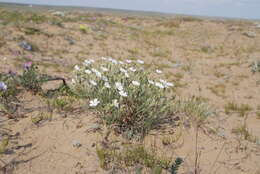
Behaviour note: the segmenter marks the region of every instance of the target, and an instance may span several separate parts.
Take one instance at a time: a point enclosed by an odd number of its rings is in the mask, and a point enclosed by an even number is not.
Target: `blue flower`
[[[4,82],[0,81],[0,90],[5,91],[7,90],[7,86]]]

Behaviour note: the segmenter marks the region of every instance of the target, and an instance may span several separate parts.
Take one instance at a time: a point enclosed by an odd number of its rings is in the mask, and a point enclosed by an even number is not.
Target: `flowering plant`
[[[16,96],[19,91],[16,86],[17,86],[17,81],[14,79],[12,74],[8,73],[9,74],[0,74],[0,112],[2,112],[9,113],[14,111],[16,106],[15,106],[14,102],[17,102],[17,100]]]
[[[27,62],[23,65],[24,69],[23,74],[21,75],[19,80],[21,85],[27,89],[31,90],[35,92],[39,92],[41,89],[41,85],[45,82],[46,78],[39,74],[37,66],[31,62]]]
[[[143,71],[142,65],[145,61],[139,60],[134,62],[133,60],[119,61],[112,58],[106,58],[104,57],[97,61],[91,60],[85,60],[82,66],[76,65],[73,72],[75,77],[72,80],[72,87],[75,93],[82,97],[88,98],[90,101],[89,107],[96,110],[104,121],[109,125],[113,126],[117,132],[126,134],[128,138],[132,138],[134,136],[143,137],[149,130],[153,128],[165,117],[172,113],[171,108],[173,97],[172,98],[168,89],[173,86],[173,84],[164,80],[152,80],[152,73]]]

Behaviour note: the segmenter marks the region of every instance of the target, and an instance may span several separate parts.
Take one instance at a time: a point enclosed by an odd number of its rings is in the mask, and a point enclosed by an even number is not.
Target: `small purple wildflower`
[[[28,70],[29,69],[31,68],[32,64],[32,62],[26,62],[24,65],[24,69]]]
[[[11,70],[9,70],[8,73],[9,75],[13,76],[17,75],[15,74],[17,73]]]
[[[0,90],[5,91],[7,90],[7,86],[4,82],[0,81]]]

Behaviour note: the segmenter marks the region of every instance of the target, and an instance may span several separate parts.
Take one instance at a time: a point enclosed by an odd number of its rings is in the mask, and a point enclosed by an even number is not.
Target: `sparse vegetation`
[[[58,97],[51,99],[51,100],[49,104],[51,107],[60,111],[68,111],[68,112],[73,109],[72,105],[76,100],[76,98],[71,96],[58,96]],[[69,95],[68,93],[67,95]]]
[[[36,65],[35,66],[32,62],[28,62],[23,65],[23,71],[22,75],[19,75],[14,72],[11,71],[7,74],[0,74],[0,108],[0,112],[6,113],[12,117],[11,115],[16,111],[19,105],[19,101],[17,95],[25,89],[33,92],[34,94],[39,93],[45,95],[42,89],[42,87],[43,83],[54,80],[63,80],[63,84],[56,90],[61,92],[64,91],[68,92],[69,95],[73,94],[66,87],[66,83],[64,79],[60,78],[53,78],[47,75],[40,74]],[[50,95],[48,94],[52,91],[47,91],[46,95]]]
[[[38,114],[40,115],[37,115],[31,118],[32,123],[37,124],[39,124],[41,121],[46,120],[51,120],[52,119],[52,115],[49,113],[45,113],[41,112],[41,113]]]
[[[260,111],[257,111],[256,114],[258,119],[260,119]]]
[[[5,152],[7,149],[7,147],[9,143],[9,139],[7,138],[3,138],[1,142],[0,143],[0,155],[4,153],[5,153]]]
[[[175,104],[175,110],[176,112],[185,113],[188,117],[194,123],[198,126],[201,126],[206,121],[208,117],[214,115],[214,110],[206,103],[199,98],[197,97],[192,97],[192,98],[185,100],[182,101],[182,100]]]
[[[233,112],[240,114],[238,115],[242,117],[244,116],[250,111],[253,109],[247,104],[243,104],[239,105],[233,102],[230,103],[227,103],[225,106],[225,113],[227,114],[229,114]]]
[[[190,16],[181,16],[159,15],[151,13],[127,12],[99,9],[78,8],[62,7],[7,5],[0,3],[0,70],[0,173],[100,173],[106,172],[111,173],[161,174],[194,173],[227,173],[234,174],[243,172],[255,173],[258,167],[260,142],[258,138],[260,113],[259,98],[258,94],[260,81],[258,77],[260,71],[259,54],[259,32],[251,21],[203,18]],[[176,158],[180,153],[183,158]],[[110,56],[99,59],[103,55]],[[211,158],[217,158],[210,163]],[[84,61],[88,57],[93,59]]]
[[[250,133],[245,123],[243,125],[236,128],[232,129],[232,133],[236,134],[242,138],[243,139],[254,143],[256,142],[256,138]]]
[[[179,162],[179,160],[175,160],[178,162],[171,165],[171,159],[161,158],[157,156],[154,152],[150,152],[146,150],[143,146],[126,146],[128,147],[124,147],[121,151],[117,151],[109,149],[103,149],[97,148],[97,154],[99,158],[101,168],[108,169],[111,167],[111,163],[115,165],[115,164],[123,168],[126,167],[136,166],[137,164],[142,165],[151,169],[155,172],[156,171],[161,171],[162,169],[167,170],[169,170],[177,172],[179,165],[183,162]]]

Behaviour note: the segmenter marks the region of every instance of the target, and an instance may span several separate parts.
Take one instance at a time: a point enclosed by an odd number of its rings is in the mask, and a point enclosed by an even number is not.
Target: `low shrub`
[[[151,80],[153,76],[151,72],[146,72],[141,66],[144,62],[140,60],[133,62],[132,60],[128,60],[125,62],[120,61],[110,58],[104,58],[96,62],[92,60],[86,60],[81,68],[76,64],[74,72],[75,76],[72,80],[74,90],[76,94],[82,97],[88,98],[90,101],[89,107],[95,109],[106,123],[114,127],[117,132],[125,134],[127,138],[138,137],[142,137],[151,129],[156,127],[162,119],[172,115],[172,105],[174,98],[169,89],[174,86],[173,84],[161,79],[157,81]]]

